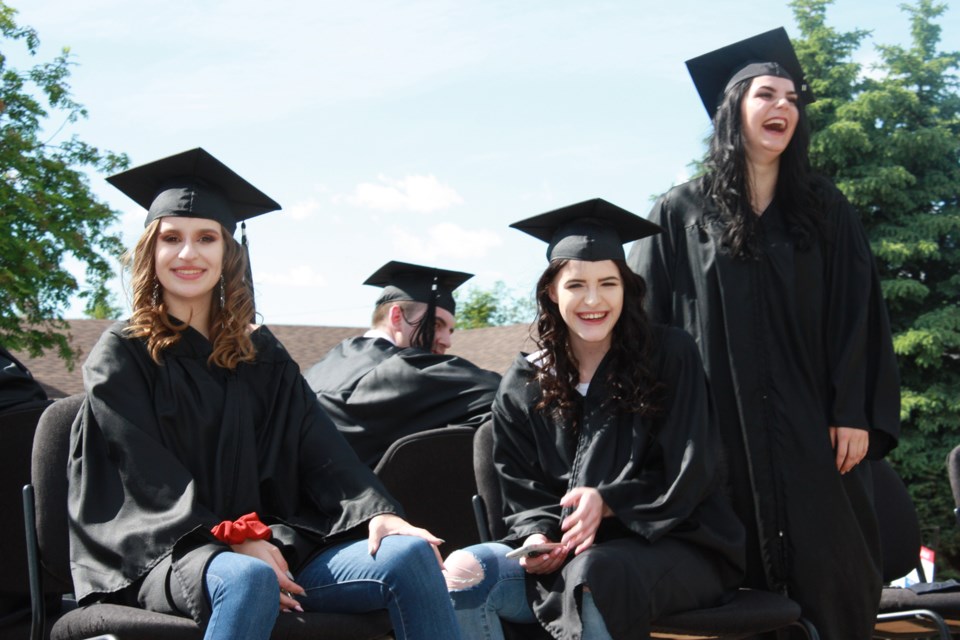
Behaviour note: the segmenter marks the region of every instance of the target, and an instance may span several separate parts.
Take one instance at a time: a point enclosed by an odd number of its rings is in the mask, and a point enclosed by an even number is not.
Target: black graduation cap
[[[249,218],[279,209],[280,205],[202,148],[197,148],[141,165],[109,177],[107,181],[149,211],[144,226],[158,218],[166,216],[201,217],[216,220],[235,236],[237,224]]]
[[[686,61],[686,65],[709,116],[713,117],[723,96],[732,86],[745,79],[766,75],[790,79],[794,81],[800,104],[811,104],[815,99],[804,78],[804,74],[789,38],[784,28],[780,27],[718,49]]]
[[[623,244],[661,232],[660,226],[600,198],[596,198],[547,212],[509,225],[548,243],[547,260],[562,259],[571,259],[587,261],[618,260],[625,259]]]
[[[455,289],[471,278],[474,274],[395,261],[391,261],[382,266],[363,283],[363,284],[385,288],[383,292],[376,302],[377,306],[386,302],[403,301],[412,301],[430,304],[431,302],[455,315],[455,302],[452,294]]]

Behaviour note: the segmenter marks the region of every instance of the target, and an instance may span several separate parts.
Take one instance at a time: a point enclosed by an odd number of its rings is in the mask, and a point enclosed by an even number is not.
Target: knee
[[[225,552],[216,556],[207,567],[206,578],[207,595],[211,608],[211,615],[206,637],[219,637],[216,632],[211,633],[211,629],[220,630],[225,628],[233,631],[244,630],[240,637],[266,637],[274,624],[279,608],[279,582],[273,568],[261,560],[233,552]]]
[[[250,583],[252,587],[260,591],[279,594],[279,581],[273,568],[266,563],[254,558],[246,572],[244,582]]]
[[[266,594],[276,594],[279,601],[279,581],[273,568],[265,562],[259,559],[241,554],[231,554],[229,572],[221,572],[220,577],[225,587],[236,593],[245,592],[254,597],[262,597]]]
[[[424,539],[416,536],[402,535],[386,536],[381,543],[381,549],[378,554],[385,553],[389,558],[392,565],[419,571],[432,568],[438,566],[438,557],[434,547]]]
[[[484,579],[484,569],[477,557],[471,552],[463,550],[457,550],[450,554],[444,562],[445,567],[444,575],[448,591],[457,591],[469,589],[478,586]]]

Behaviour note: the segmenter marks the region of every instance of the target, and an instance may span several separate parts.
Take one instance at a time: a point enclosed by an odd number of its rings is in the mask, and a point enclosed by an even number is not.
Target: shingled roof
[[[65,397],[83,391],[81,365],[102,333],[115,322],[114,320],[68,320],[70,343],[78,353],[75,367],[71,372],[53,350],[38,358],[32,358],[22,352],[14,352],[53,399]],[[463,357],[483,368],[504,373],[519,351],[529,352],[535,348],[528,324],[456,331],[452,348],[448,353]],[[269,325],[272,331],[304,371],[324,356],[327,351],[344,339],[362,334],[367,328],[291,325]]]

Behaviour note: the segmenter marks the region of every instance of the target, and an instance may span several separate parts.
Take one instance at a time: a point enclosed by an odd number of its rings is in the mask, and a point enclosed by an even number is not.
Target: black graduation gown
[[[0,345],[0,413],[17,410],[29,406],[44,405],[47,401],[46,393],[40,385],[32,376],[28,369],[8,351]]]
[[[670,552],[663,540],[679,541],[702,552],[704,571],[713,571],[719,587],[717,597],[740,584],[743,564],[743,529],[722,491],[720,458],[714,454],[720,442],[709,411],[702,365],[691,338],[675,328],[658,327],[652,337],[658,348],[653,373],[665,386],[662,417],[650,419],[616,410],[608,403],[604,382],[606,359],[601,363],[579,408],[582,426],[576,432],[534,408],[541,396],[535,368],[521,353],[504,377],[494,407],[494,458],[501,480],[509,544],[541,532],[553,541],[561,540],[559,498],[578,485],[596,488],[616,516],[603,519],[597,535],[595,549],[612,548],[614,571],[607,562],[599,572],[592,564],[609,558],[590,555],[594,548],[567,562],[561,570],[544,576],[527,575],[528,598],[540,624],[559,640],[579,638],[581,625],[576,602],[582,585],[587,584],[614,640],[632,640],[649,632],[650,616],[671,612],[670,603],[654,606],[650,599],[649,557]],[[703,572],[685,577],[692,582],[703,579]]]
[[[86,399],[72,431],[68,468],[71,565],[76,594],[81,603],[115,598],[161,563],[170,563],[185,601],[175,603],[201,624],[210,616],[202,582],[203,569],[215,553],[230,549],[209,533],[214,525],[255,511],[270,528],[294,573],[318,550],[336,539],[366,537],[365,523],[376,514],[400,511],[368,468],[360,462],[320,408],[294,362],[266,326],[251,333],[257,352],[255,363],[241,363],[234,372],[206,364],[212,345],[200,334],[189,327],[175,346],[165,351],[160,367],[151,359],[142,340],[126,338],[120,322],[103,334],[83,367]]]
[[[663,234],[636,242],[627,261],[648,283],[647,306],[653,320],[681,327],[694,336],[701,352],[717,411],[733,486],[734,505],[748,529],[747,584],[784,591],[800,603],[825,640],[851,640],[870,637],[881,589],[880,556],[869,465],[860,465],[844,476],[838,474],[827,428],[833,424],[870,430],[870,457],[880,457],[895,445],[899,430],[899,382],[888,321],[872,256],[863,230],[852,207],[832,185],[817,183],[825,218],[826,250],[818,244],[808,251],[796,250],[775,202],[760,218],[763,236],[760,260],[738,261],[718,250],[719,230],[701,195],[700,179],[672,189],[656,202],[649,218],[664,228]]]
[[[307,372],[305,377],[325,410],[363,461],[374,468],[391,443],[404,436],[431,429],[452,426],[471,426],[476,428],[489,418],[491,405],[500,381],[499,374],[480,368],[460,357],[436,354],[416,348],[399,348],[383,338],[359,337],[343,341]]]

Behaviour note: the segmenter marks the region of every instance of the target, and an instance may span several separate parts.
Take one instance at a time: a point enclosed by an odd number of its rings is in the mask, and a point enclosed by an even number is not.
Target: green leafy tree
[[[8,348],[25,349],[35,356],[47,348],[57,348],[61,357],[72,363],[73,352],[66,337],[63,313],[72,295],[77,294],[86,301],[88,315],[117,315],[106,284],[114,271],[109,258],[119,256],[123,249],[120,238],[109,230],[119,214],[93,196],[83,169],[91,168],[101,172],[113,172],[127,166],[127,156],[103,152],[73,136],[56,142],[65,128],[88,114],[71,96],[70,69],[73,64],[69,50],[65,48],[52,61],[40,62],[22,71],[9,66],[8,58],[0,52],[0,339]],[[15,23],[16,11],[0,0],[0,33],[7,51],[21,45],[32,60],[37,55],[40,43],[36,30]],[[63,263],[68,255],[86,267],[86,282],[82,288]]]
[[[536,319],[536,307],[532,296],[520,294],[510,290],[503,281],[497,281],[491,289],[471,287],[462,293],[458,290],[454,292],[457,306],[457,327],[463,329],[469,329],[532,322]]]
[[[945,467],[946,454],[960,441],[960,236],[960,99],[956,75],[960,53],[938,51],[941,29],[936,20],[943,15],[946,5],[929,0],[901,6],[911,23],[910,46],[877,45],[880,60],[868,75],[850,58],[867,33],[861,30],[841,34],[825,24],[826,0],[796,0],[791,3],[802,37],[795,46],[818,101],[809,108],[814,131],[810,157],[817,170],[833,178],[860,214],[876,256],[893,328],[902,384],[902,437],[890,459],[911,490],[928,543],[937,545],[940,568],[960,568],[960,542]]]

